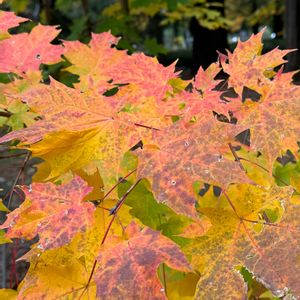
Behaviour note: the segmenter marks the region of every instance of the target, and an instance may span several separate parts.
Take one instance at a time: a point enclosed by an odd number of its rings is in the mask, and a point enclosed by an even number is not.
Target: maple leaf
[[[120,51],[112,46],[118,44],[119,38],[114,37],[110,32],[104,32],[106,33],[96,34],[92,33],[92,38],[88,45],[82,43],[78,41],[64,41],[64,45],[65,49],[64,56],[72,65],[65,70],[69,71],[80,76],[80,83],[75,85],[79,87],[82,90],[86,90],[92,88],[98,89],[101,93],[112,86],[108,83],[112,78],[113,74],[117,71],[118,65],[122,60],[126,60],[127,55],[125,51]]]
[[[286,62],[287,61],[282,58],[293,50],[281,50],[276,48],[269,52],[261,55],[263,45],[261,41],[264,31],[264,30],[255,35],[252,35],[247,41],[243,42],[239,41],[233,53],[228,52],[228,56],[221,55],[221,62],[224,72],[230,75],[228,82],[230,86],[232,86],[241,97],[244,86],[247,87],[261,94],[262,89],[261,86],[266,83],[270,82],[269,76],[270,77],[275,74],[272,70],[276,67]],[[229,62],[226,62],[227,58]]]
[[[64,245],[59,248],[51,249],[44,251],[34,248],[19,259],[30,262],[30,267],[26,276],[19,288],[19,297],[23,299],[69,299],[96,299],[96,288],[95,284],[92,280],[87,289],[86,287],[93,265],[101,247],[101,241],[105,233],[111,217],[102,207],[98,207],[94,212],[94,221],[86,231],[77,233],[69,244]],[[123,227],[131,222],[130,216],[127,209],[124,207],[118,213],[118,221],[113,224],[109,231],[109,235],[114,235],[123,236]],[[116,203],[116,200],[106,199],[102,205],[109,208],[113,207]]]
[[[81,260],[76,255],[75,248],[70,248],[69,245],[65,245],[58,249],[50,249],[44,252],[36,254],[28,259],[25,257],[21,258],[30,262],[30,266],[24,279],[18,289],[18,299],[30,300],[41,299],[47,300],[60,299],[80,299],[87,300],[96,298],[96,288],[95,284],[91,284],[85,291],[84,295],[80,297],[88,280],[90,270],[88,270],[83,263],[84,259],[88,253],[83,252],[81,247]]]
[[[137,152],[139,157],[138,176],[141,178],[146,178],[150,180],[155,197],[157,201],[165,203],[177,212],[192,217],[198,216],[195,210],[195,193],[193,189],[193,182],[198,181],[215,184],[226,188],[230,183],[239,182],[250,182],[238,163],[223,157],[225,153],[229,151],[229,144],[239,132],[244,131],[241,127],[226,123],[219,122],[212,118],[199,123],[186,125],[184,122],[177,122],[165,130],[158,132],[154,140],[155,147],[150,148],[144,147],[144,149]]]
[[[99,266],[95,273],[95,280],[97,287],[97,297],[102,299],[167,299],[157,276],[157,269],[160,263],[164,262],[171,267],[186,272],[191,271],[189,264],[177,245],[170,240],[159,233],[148,228],[141,230],[134,222],[125,229],[128,236],[128,240],[122,242],[110,241],[109,245],[103,248],[100,252],[97,258]]]
[[[120,91],[115,97],[123,102],[125,97],[131,103],[144,103],[146,100],[150,107],[154,105],[159,105],[166,106],[161,101],[165,99],[167,92],[171,92],[173,88],[169,81],[179,76],[175,71],[175,64],[165,67],[159,63],[157,59],[145,55],[141,53],[131,55],[127,55],[125,51],[117,50],[111,46],[118,43],[119,39],[107,32],[100,34],[92,34],[92,38],[88,46],[78,42],[65,42],[65,51],[64,55],[73,65],[65,69],[80,76],[80,83],[74,86],[84,91],[89,89],[93,89],[99,93],[102,93],[118,85]],[[177,105],[174,104],[168,114],[175,115],[174,109],[178,112]],[[152,104],[153,100],[157,100],[157,104]],[[152,110],[148,109],[148,113]]]
[[[222,95],[225,91],[218,90],[217,87],[221,80],[216,80],[214,79],[221,69],[218,63],[212,63],[205,71],[201,66],[198,71],[193,82],[192,81],[193,86],[191,91],[183,90],[175,94],[169,102],[171,107],[177,104],[180,108],[180,113],[177,112],[177,114],[188,121],[196,117],[198,121],[209,118],[216,113],[226,116],[229,121],[230,119],[230,113],[240,109],[241,104],[239,102],[232,99],[223,99]],[[174,115],[176,112],[174,109],[169,113]]]
[[[118,50],[112,46],[117,44],[120,39],[113,36],[110,32],[98,34],[92,34],[92,39],[88,45],[83,44],[78,41],[72,42],[64,41],[65,50],[64,55],[73,65],[65,69],[80,76],[80,83],[74,85],[82,90],[85,90],[93,88],[102,93],[113,86],[108,82],[112,81],[113,84],[128,84],[136,86],[139,91],[138,96],[153,97],[159,100],[163,99],[167,91],[171,89],[168,83],[170,79],[177,77],[175,70],[175,64],[165,67],[157,62],[158,60],[140,53],[129,56],[126,52]]]
[[[147,56],[142,53],[137,53],[127,57],[127,59],[122,61],[118,66],[118,72],[114,72],[113,79],[115,83],[122,84],[130,84],[138,87],[141,95],[148,97],[153,97],[159,102],[166,97],[167,92],[171,92],[173,90],[170,83],[171,80],[178,77],[178,73],[175,72],[175,62],[170,65],[166,67],[160,64],[156,58],[151,57]]]
[[[152,193],[147,186],[146,181],[142,180],[127,197],[123,207],[130,207],[130,213],[132,217],[134,217],[140,221],[145,225],[155,230],[161,231],[163,235],[169,237],[180,244],[183,239],[181,238],[193,238],[202,235],[210,226],[209,220],[203,216],[201,219],[194,222],[189,218],[183,215],[179,215],[167,206],[156,201]],[[132,185],[129,181],[125,183],[122,183],[118,186],[120,199]],[[142,197],[143,201],[139,201]]]
[[[39,70],[40,64],[48,64],[55,63],[61,60],[61,56],[63,53],[63,49],[61,45],[54,45],[49,43],[55,38],[56,38],[60,31],[53,26],[45,26],[40,24],[34,27],[30,33],[23,33],[14,35],[7,39],[0,41],[0,47],[1,51],[0,56],[0,72],[12,72],[22,76],[26,73]]]
[[[197,238],[185,248],[184,252],[192,257],[191,265],[202,274],[197,287],[196,299],[240,299],[246,296],[246,286],[242,277],[238,272],[238,268],[244,265],[252,272],[256,278],[260,279],[278,295],[280,290],[287,287],[298,293],[299,289],[299,281],[296,277],[297,272],[288,272],[288,268],[298,268],[296,260],[300,250],[299,237],[299,218],[292,213],[288,207],[292,191],[290,187],[280,188],[272,185],[267,188],[262,188],[252,185],[231,185],[225,194],[218,198],[209,193],[199,201],[199,211],[209,218],[212,225],[206,234]],[[259,217],[269,211],[274,211],[277,219],[275,223],[270,221],[265,221]],[[300,209],[295,207],[295,212]],[[281,244],[278,248],[277,242]]]
[[[0,34],[2,35],[7,33],[8,29],[18,26],[19,24],[23,22],[28,21],[28,20],[29,19],[16,16],[14,12],[12,12],[0,11]]]
[[[59,186],[51,183],[42,184],[38,183],[32,183],[32,191],[24,189],[26,195],[26,199],[21,206],[9,214],[6,221],[0,228],[8,228],[6,237],[11,238],[22,238],[33,239],[38,233],[40,238],[38,247],[44,249],[55,248],[70,242],[70,241],[76,233],[87,230],[88,226],[93,223],[93,213],[95,208],[92,203],[83,202],[82,198],[92,190],[80,177],[76,177],[71,181],[64,185]]]
[[[198,90],[200,90],[202,94],[204,94],[208,92],[212,89],[216,87],[219,82],[220,84],[220,80],[215,80],[215,78],[221,70],[218,63],[212,63],[205,71],[201,66],[199,69],[195,77],[194,83],[194,87]]]
[[[6,84],[0,84],[0,112],[4,112],[4,116],[0,118],[0,125],[6,125],[10,127],[14,130],[20,129],[24,127],[24,125],[29,126],[35,122],[38,115],[31,111],[27,104],[22,102],[20,94],[25,91],[36,85],[40,83],[41,77],[41,72],[39,71],[28,73],[24,75],[22,79],[18,79],[14,78],[14,80]]]
[[[292,83],[292,75],[295,73],[287,73],[283,74],[280,70],[271,83],[270,81],[267,86],[264,86],[266,93],[262,96],[258,102],[246,101],[243,105],[242,109],[238,114],[239,123],[249,127],[251,132],[251,148],[256,151],[260,151],[265,157],[268,163],[268,168],[271,170],[274,160],[284,152],[289,149],[295,153],[298,149],[297,141],[300,141],[300,120],[298,112],[300,108],[300,87]]]
[[[33,88],[27,93],[22,95],[22,100],[28,104],[30,108],[44,118],[40,121],[35,123],[31,126],[22,130],[12,132],[0,139],[0,142],[8,141],[12,139],[18,139],[25,142],[20,147],[26,146],[32,151],[33,155],[42,158],[50,164],[51,173],[49,174],[48,179],[54,178],[70,170],[76,170],[81,168],[92,161],[99,160],[98,164],[105,188],[109,188],[118,180],[119,172],[119,165],[124,153],[141,140],[151,140],[153,131],[165,127],[172,122],[169,118],[165,118],[162,105],[153,107],[148,114],[150,106],[148,101],[135,104],[134,99],[132,112],[123,109],[130,100],[126,97],[108,97],[90,92],[83,93],[78,90],[70,88],[52,79],[50,86],[41,84]],[[146,119],[147,124],[143,123]]]

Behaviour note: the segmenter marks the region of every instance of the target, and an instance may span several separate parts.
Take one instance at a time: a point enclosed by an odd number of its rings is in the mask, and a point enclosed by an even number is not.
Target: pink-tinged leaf
[[[37,71],[42,63],[45,64],[50,64],[59,62],[63,53],[63,47],[60,45],[55,45],[51,44],[51,41],[56,38],[60,31],[53,26],[36,25],[30,33],[23,33],[14,35],[7,39],[0,42],[0,72],[12,72],[22,76],[22,74],[32,71]]]
[[[26,195],[26,199],[22,205],[9,214],[6,221],[0,228],[8,228],[6,236],[10,238],[24,238],[31,239],[39,234],[40,238],[38,248],[42,249],[46,249],[59,247],[70,242],[76,233],[83,232],[92,224],[94,219],[93,214],[95,208],[93,204],[81,200],[92,190],[80,177],[76,177],[71,181],[64,185],[56,185],[52,183],[32,183],[31,190],[23,189]]]
[[[130,239],[119,243],[108,240],[107,245],[101,250],[97,259],[99,266],[95,273],[95,279],[97,287],[97,296],[100,299],[135,299],[154,300],[167,299],[163,287],[160,282],[157,275],[157,268],[161,263],[165,263],[172,268],[185,272],[191,272],[189,264],[184,255],[176,244],[159,233],[149,228],[141,230],[133,223],[125,230]]]
[[[175,72],[175,66],[176,62],[166,67],[160,64],[156,58],[150,57],[145,55],[141,53],[137,53],[130,56],[125,60],[117,66],[117,70],[113,70],[112,76],[114,83],[123,84],[129,83],[130,84],[138,87],[142,96],[149,97],[155,97],[156,100],[159,101],[166,97],[167,91],[173,91],[169,83],[170,80],[178,77],[178,73]]]
[[[154,98],[139,98],[140,102],[136,102],[136,98],[132,99],[125,96],[118,96],[106,97],[92,91],[81,92],[77,89],[70,88],[52,79],[50,85],[40,84],[22,95],[22,100],[31,108],[43,118],[25,129],[12,132],[1,138],[0,143],[14,139],[18,139],[37,156],[50,163],[51,172],[48,179],[54,178],[70,170],[77,170],[93,161],[100,161],[99,169],[106,188],[108,189],[119,180],[119,164],[125,152],[142,140],[151,140],[153,133],[158,129],[167,127],[172,123],[171,118],[164,118],[164,105],[169,106],[168,102],[161,101],[161,105],[157,104]],[[128,111],[123,108],[128,105],[133,109]]]
[[[92,39],[88,45],[82,43],[78,41],[64,41],[65,52],[64,55],[66,59],[73,65],[65,69],[80,76],[80,83],[76,85],[82,90],[85,90],[93,88],[97,89],[101,92],[105,91],[106,88],[110,88],[112,86],[107,82],[113,79],[113,74],[117,71],[118,73],[118,66],[122,61],[127,59],[126,51],[120,51],[112,46],[118,44],[119,38],[115,37],[109,32],[98,34],[92,34]]]
[[[299,278],[300,266],[299,258],[300,252],[300,219],[299,221],[300,208],[299,204],[294,204],[290,201],[286,199],[283,205],[285,210],[284,215],[278,224],[273,224],[270,226],[265,225],[261,232],[252,232],[251,240],[242,240],[237,244],[240,250],[237,257],[254,275],[260,281],[277,296],[284,299],[289,292],[296,297],[294,298],[299,300],[300,294],[300,276]],[[246,234],[251,235],[250,230]]]
[[[112,46],[117,44],[120,39],[113,36],[110,32],[98,34],[92,34],[92,38],[88,46],[77,41],[73,42],[68,41],[64,42],[65,50],[64,56],[72,65],[66,69],[71,72],[80,76],[80,83],[75,85],[82,90],[95,89],[101,93],[108,89],[114,87],[108,82],[112,80],[112,84],[127,84],[134,85],[134,88],[138,90],[140,96],[149,97],[154,97],[159,100],[165,97],[166,92],[172,88],[168,83],[170,79],[178,77],[175,71],[175,63],[166,68],[158,62],[156,58],[149,57],[141,53],[128,56],[125,51],[118,50]]]
[[[196,117],[199,123],[200,121],[209,118],[214,115],[214,112],[226,116],[230,120],[229,112],[234,112],[240,109],[241,103],[232,99],[224,100],[221,98],[222,92],[213,90],[207,91],[202,95],[200,91],[199,93],[196,89],[191,92],[184,91],[175,96],[172,100],[174,102],[181,103],[182,108],[181,113],[182,113],[182,117],[189,121],[191,118]]]
[[[264,91],[259,101],[255,102],[247,100],[243,105],[243,109],[238,115],[239,123],[249,127],[251,132],[251,146],[253,150],[261,152],[266,157],[269,169],[272,170],[273,163],[277,157],[283,154],[286,150],[290,150],[296,153],[299,147],[297,143],[300,139],[300,87],[291,83],[293,72],[289,73],[283,73],[279,71],[274,79],[267,84],[261,87]]]
[[[145,147],[137,152],[139,157],[138,176],[141,178],[146,178],[150,180],[157,201],[165,203],[177,212],[195,218],[197,215],[195,208],[196,197],[193,188],[194,181],[200,181],[217,185],[226,188],[230,183],[245,182],[251,182],[236,161],[225,158],[223,154],[230,153],[228,144],[233,141],[235,136],[245,129],[243,127],[237,126],[231,124],[218,122],[213,118],[194,124],[190,124],[186,125],[182,122],[178,122],[168,128],[157,133],[154,142],[154,147]]]
[[[204,94],[212,89],[217,86],[217,84],[221,81],[219,80],[214,80],[217,75],[221,70],[218,63],[212,63],[205,71],[201,66],[199,69],[195,77],[194,86],[197,90],[200,90],[202,94]]]
[[[293,50],[281,50],[276,48],[265,54],[261,54],[262,49],[263,47],[262,38],[264,30],[259,33],[250,37],[247,41],[243,42],[239,41],[233,53],[228,52],[228,62],[222,57],[221,61],[223,69],[226,73],[230,75],[229,80],[229,85],[233,87],[240,96],[242,96],[243,88],[247,87],[254,90],[259,93],[261,93],[263,84],[269,82],[272,75],[274,75],[273,69],[287,61],[282,58]]]
[[[0,11],[0,33],[7,33],[7,30],[14,27],[18,26],[19,24],[23,22],[28,21],[28,20],[29,19],[16,16],[14,12],[12,12]]]

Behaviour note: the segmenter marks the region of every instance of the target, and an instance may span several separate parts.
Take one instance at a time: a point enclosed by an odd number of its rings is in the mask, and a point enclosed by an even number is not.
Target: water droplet
[[[101,187],[100,190],[102,192],[106,191],[105,190],[104,187]]]
[[[32,191],[32,185],[30,183],[29,188],[28,192],[29,191],[30,194]]]
[[[185,141],[184,144],[185,147],[189,147],[190,144],[189,141]]]
[[[163,288],[161,288],[160,291],[163,292],[166,290]]]
[[[40,60],[41,59],[41,55],[39,54],[37,54],[36,57],[36,59]]]
[[[44,250],[43,246],[40,244],[37,246],[37,250],[38,249]]]
[[[37,254],[38,258],[41,254],[39,253]]]
[[[176,185],[176,181],[175,180],[171,180],[170,183],[173,187],[174,186]]]
[[[287,294],[288,290],[289,289],[285,288],[281,290],[282,289],[279,289],[274,291],[274,295],[276,295],[276,296],[281,298],[282,297],[283,297]]]
[[[39,222],[37,225],[38,228],[42,226],[41,222],[40,224]]]
[[[220,162],[222,161],[223,157],[222,155],[219,155],[217,161]]]

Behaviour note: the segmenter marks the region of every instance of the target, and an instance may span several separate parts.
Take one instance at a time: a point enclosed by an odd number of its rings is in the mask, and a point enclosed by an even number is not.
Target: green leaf
[[[9,239],[5,237],[5,233],[6,234],[4,230],[0,230],[0,244],[12,243],[13,242]]]

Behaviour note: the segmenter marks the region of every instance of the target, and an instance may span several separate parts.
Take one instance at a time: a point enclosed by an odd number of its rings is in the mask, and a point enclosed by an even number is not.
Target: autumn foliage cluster
[[[193,80],[183,81],[175,71],[175,63],[165,68],[154,58],[138,53],[130,55],[116,48],[119,39],[109,33],[93,34],[88,45],[75,41],[52,42],[60,32],[56,27],[37,25],[29,33],[9,34],[7,30],[27,20],[8,12],[0,12],[0,72],[9,74],[9,82],[0,84],[0,124],[11,129],[0,141],[14,149],[26,149],[30,155],[41,159],[31,186],[19,186],[26,196],[20,207],[9,213],[1,229],[6,229],[6,239],[32,239],[38,236],[38,241],[21,259],[30,262],[30,268],[14,295],[18,299],[239,299],[246,297],[249,284],[245,278],[245,271],[279,297],[300,297],[300,167],[297,142],[300,138],[300,87],[292,83],[293,73],[284,73],[281,66],[288,51],[276,49],[262,55],[262,31],[245,42],[239,42],[233,53],[220,54],[219,60],[204,71],[201,67]],[[76,75],[77,80],[71,88],[53,78],[45,78],[40,65],[59,63],[67,60],[68,67],[61,71]],[[226,80],[216,79],[221,70],[227,75]],[[282,155],[290,158],[287,163],[283,163]],[[3,294],[12,295],[12,291],[2,290]]]

